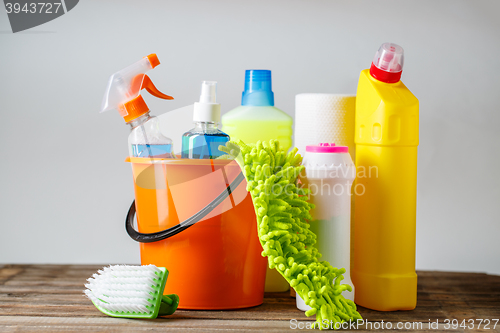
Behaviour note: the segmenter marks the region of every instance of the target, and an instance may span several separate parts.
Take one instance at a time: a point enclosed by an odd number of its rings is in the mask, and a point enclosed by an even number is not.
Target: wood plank
[[[223,331],[240,332],[289,332],[292,324],[288,321],[269,321],[255,320],[251,321],[231,320],[210,320],[202,321],[198,320],[166,319],[144,320],[122,319],[108,317],[98,318],[71,318],[45,317],[41,318],[27,317],[0,317],[0,332],[58,332],[62,331],[67,332],[85,331],[94,332],[137,332],[148,331],[156,332],[167,330],[173,332],[219,332]],[[457,329],[447,329],[443,323],[439,324],[436,329],[429,329],[428,322],[411,324],[411,328],[407,329],[377,330],[373,323],[369,325],[364,324],[359,326],[360,331],[392,332],[396,331],[409,332],[470,332],[471,330],[461,328]],[[494,330],[490,329],[474,329],[473,332],[499,332],[498,329]]]
[[[0,286],[5,284],[15,277],[19,275],[23,272],[23,269],[19,267],[2,267],[0,270]]]
[[[197,320],[167,319],[144,320],[122,319],[108,317],[96,318],[72,318],[44,317],[40,318],[26,317],[0,317],[0,327],[17,326],[17,329],[22,325],[26,331],[46,332],[69,331],[112,332],[164,331],[167,329],[172,332],[218,332],[222,331],[241,332],[255,331],[278,332],[282,332],[290,328],[289,322],[285,321],[264,321],[256,320],[252,321],[230,320],[213,320],[201,321]]]
[[[149,321],[110,318],[98,311],[82,293],[86,279],[103,266],[99,265],[0,265],[0,332],[9,331],[35,331],[39,332],[76,331],[86,330],[98,332],[123,331],[163,330],[167,328],[174,331],[246,331],[250,330],[274,332],[290,331],[290,320],[294,319],[304,323],[311,322],[314,318],[308,318],[295,307],[295,300],[287,293],[266,293],[263,305],[254,308],[228,311],[203,311],[179,310],[172,316]],[[361,307],[357,308],[364,318],[372,322],[417,322],[428,323],[429,319],[441,321],[440,330],[444,330],[443,319],[488,319],[498,318],[500,314],[500,276],[479,273],[447,272],[419,272],[418,299],[417,309],[411,311],[379,312]],[[500,333],[500,324],[493,332]],[[460,327],[456,332],[463,332]]]

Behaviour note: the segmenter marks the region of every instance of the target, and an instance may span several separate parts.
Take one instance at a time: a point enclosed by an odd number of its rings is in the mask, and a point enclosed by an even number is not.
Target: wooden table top
[[[314,317],[308,318],[295,307],[295,300],[287,293],[266,293],[263,305],[249,309],[225,311],[207,311],[179,310],[172,316],[151,320],[121,319],[109,317],[98,311],[82,293],[86,279],[103,266],[100,265],[0,265],[0,332],[61,332],[76,331],[109,332],[174,331],[218,332],[223,331],[240,332],[253,331],[272,332],[291,331],[291,320],[298,320],[292,325],[304,324],[313,321]],[[358,307],[360,314],[371,323],[361,327],[362,330],[367,329],[382,331],[377,325],[392,323],[394,332],[398,322],[414,325],[409,331],[425,331],[468,332],[479,331],[500,333],[500,322],[493,329],[495,322],[500,316],[500,276],[477,273],[459,273],[418,271],[418,303],[416,309],[412,311],[380,312]],[[429,329],[429,320],[434,323],[438,320],[438,327]],[[452,330],[453,319],[457,319],[458,329]],[[446,319],[450,320],[449,329]],[[422,329],[416,323],[421,322]]]

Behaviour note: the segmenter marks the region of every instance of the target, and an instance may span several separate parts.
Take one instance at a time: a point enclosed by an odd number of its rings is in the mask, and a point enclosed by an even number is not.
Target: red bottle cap
[[[390,43],[383,43],[376,53],[370,69],[371,76],[380,81],[387,83],[395,83],[399,81],[401,77],[404,61],[404,52],[402,47],[396,44]]]

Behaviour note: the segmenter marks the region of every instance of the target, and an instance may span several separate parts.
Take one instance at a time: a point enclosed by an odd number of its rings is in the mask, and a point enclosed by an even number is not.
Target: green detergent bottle
[[[293,122],[292,117],[274,106],[274,95],[272,89],[271,74],[271,70],[246,70],[245,77],[245,88],[242,95],[242,105],[230,111],[222,116],[222,131],[228,134],[232,140],[241,140],[246,143],[255,143],[260,140],[268,142],[272,139],[278,139],[282,147],[288,151],[292,145],[292,126]]]
[[[271,74],[271,70],[246,70],[245,75],[245,88],[242,95],[242,105],[235,108],[222,116],[222,131],[229,135],[232,141],[241,140],[245,143],[255,143],[260,140],[268,142],[272,139],[277,139],[282,147],[287,151],[292,147],[292,130],[293,118],[274,106],[274,95],[272,89]],[[281,276],[277,270],[268,268],[266,276],[265,289],[266,292],[281,292],[289,290],[289,283]]]

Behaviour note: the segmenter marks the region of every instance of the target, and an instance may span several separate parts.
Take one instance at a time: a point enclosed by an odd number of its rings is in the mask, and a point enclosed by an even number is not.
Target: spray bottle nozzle
[[[193,120],[196,122],[205,122],[220,123],[220,104],[216,102],[216,95],[217,81],[203,81],[202,84],[201,91],[200,100],[194,104]]]
[[[216,103],[216,90],[217,82],[215,81],[203,81],[202,83],[200,99],[199,103]]]
[[[110,77],[105,95],[101,107],[101,112],[114,109],[118,110],[127,123],[146,113],[149,109],[144,100],[140,94],[141,90],[145,88],[149,93],[156,97],[164,99],[173,99],[173,97],[161,93],[154,85],[149,77],[145,73],[154,68],[160,64],[156,54],[151,54],[132,65],[116,73]]]

